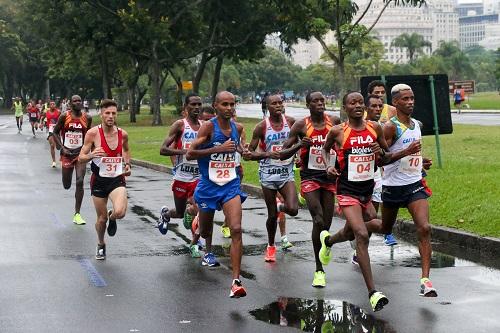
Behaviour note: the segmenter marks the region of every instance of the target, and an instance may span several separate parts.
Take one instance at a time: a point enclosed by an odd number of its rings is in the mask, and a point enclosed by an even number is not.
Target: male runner
[[[199,131],[198,136],[188,149],[187,160],[198,160],[201,178],[194,195],[195,200],[199,208],[199,226],[201,236],[206,239],[206,253],[201,264],[208,265],[215,261],[215,257],[211,252],[211,239],[213,231],[213,221],[215,210],[222,210],[226,218],[231,231],[231,247],[230,251],[233,282],[229,296],[235,298],[246,296],[246,292],[239,278],[242,254],[242,232],[241,228],[242,212],[241,204],[246,198],[246,194],[241,191],[239,178],[236,170],[235,153],[237,149],[242,151],[239,139],[243,129],[231,120],[235,103],[235,96],[226,90],[215,95],[214,106],[217,111],[217,116],[209,121],[203,123]]]
[[[272,94],[267,97],[266,104],[269,112],[269,116],[259,123],[255,127],[249,147],[249,151],[244,158],[259,161],[259,177],[268,213],[266,224],[268,236],[268,245],[266,249],[264,261],[269,262],[276,262],[276,257],[275,236],[277,228],[278,212],[284,212],[291,216],[296,216],[298,212],[298,206],[297,195],[294,181],[293,162],[293,157],[284,160],[280,160],[280,152],[290,133],[290,129],[295,122],[294,118],[283,115],[284,107],[280,94]],[[277,206],[277,193],[281,193],[284,203]],[[260,151],[255,150],[260,147]]]
[[[320,237],[321,242],[320,259],[323,264],[327,265],[331,259],[331,246],[336,243],[343,242],[355,238],[358,262],[364,278],[368,292],[369,301],[374,311],[379,311],[389,302],[386,296],[376,290],[373,281],[368,250],[369,233],[378,231],[381,227],[381,221],[377,219],[376,213],[371,201],[374,185],[374,175],[377,160],[380,158],[383,164],[418,151],[421,146],[416,142],[403,152],[385,153],[388,148],[380,125],[376,122],[364,120],[364,103],[363,96],[357,92],[346,93],[343,99],[343,106],[348,118],[347,122],[333,128],[329,131],[326,143],[323,148],[326,162],[330,159],[329,153],[331,148],[335,146],[337,151],[338,171],[335,166],[329,166],[327,170],[328,174],[337,177],[337,198],[346,222],[345,227],[332,236],[327,230],[322,231]],[[374,142],[379,144],[374,146]]]
[[[106,246],[104,238],[107,224],[107,232],[110,237],[114,236],[117,230],[116,220],[124,218],[127,207],[127,196],[125,184],[125,176],[131,175],[130,156],[128,141],[128,135],[126,131],[115,126],[117,115],[117,104],[114,100],[104,99],[101,103],[100,108],[101,124],[88,130],[85,136],[85,141],[78,158],[79,162],[84,165],[92,160],[91,166],[92,174],[90,182],[92,195],[97,217],[95,227],[98,239],[95,258],[100,261],[106,259]],[[112,204],[112,210],[107,210],[108,198]]]
[[[429,279],[432,249],[431,244],[431,230],[429,220],[429,207],[427,199],[431,196],[431,192],[422,176],[422,168],[429,169],[432,163],[430,159],[422,158],[420,150],[414,154],[392,164],[385,166],[382,181],[382,199],[383,203],[382,212],[382,232],[386,233],[391,231],[396,220],[399,208],[406,207],[411,215],[416,226],[422,268],[420,296],[437,297],[437,292]],[[407,149],[412,143],[421,141],[421,124],[415,119],[411,117],[414,106],[414,94],[410,86],[403,84],[398,84],[391,89],[392,101],[397,110],[397,114],[384,127],[384,135],[391,152],[396,150]]]
[[[196,94],[191,94],[185,97],[184,108],[186,114],[185,118],[175,121],[171,126],[170,131],[163,144],[160,150],[160,154],[164,156],[174,156],[175,159],[172,189],[174,197],[175,208],[170,210],[165,206],[161,207],[160,216],[158,223],[158,228],[162,234],[166,234],[168,230],[168,224],[171,218],[182,218],[185,213],[187,204],[192,198],[194,191],[199,180],[199,169],[196,161],[187,161],[186,156],[187,149],[196,138],[201,125],[199,118],[200,111],[202,104],[201,97]],[[191,219],[185,218],[185,225],[186,229],[191,229],[192,216]]]
[[[49,141],[51,157],[52,157],[52,168],[56,167],[55,151],[56,145],[53,134],[54,129],[57,122],[59,118],[61,113],[56,107],[55,101],[50,101],[49,105],[49,109],[44,112],[43,116],[46,121],[48,128],[48,135],[47,140]]]
[[[30,102],[27,106],[26,111],[27,111],[33,135],[33,137],[36,137],[36,133],[35,130],[37,130],[39,125],[40,112],[38,108]]]
[[[378,122],[383,125],[385,122],[380,121],[382,112],[386,106],[383,102],[383,98],[379,95],[369,95],[365,98],[366,114],[366,120]],[[382,202],[381,198],[382,186],[382,169],[378,168],[374,175],[375,185],[373,194],[372,198],[372,202],[377,213],[378,213],[380,204]],[[384,235],[384,243],[388,246],[392,246],[397,245],[397,241],[392,233]],[[377,87],[374,89],[377,90]]]
[[[323,160],[322,151],[328,132],[333,125],[341,123],[337,116],[329,116],[325,114],[325,98],[321,92],[310,92],[306,97],[306,105],[309,109],[310,115],[304,119],[296,121],[290,131],[288,140],[284,143],[280,158],[284,160],[291,157],[300,149],[301,168],[300,172],[301,180],[301,189],[302,195],[305,199],[313,221],[312,237],[316,266],[312,286],[321,288],[326,286],[326,276],[319,258],[319,251],[321,247],[320,232],[329,229],[332,221],[334,208],[335,181],[327,177],[326,168]]]
[[[381,81],[376,80],[369,83],[367,88],[369,95],[376,95],[382,98],[382,100],[386,100],[386,88],[385,84]],[[387,104],[383,104],[383,108],[381,112],[381,116],[379,121],[383,123],[387,121],[393,117],[396,113],[396,109],[394,106]]]
[[[57,147],[61,147],[61,157],[62,177],[63,187],[70,190],[73,173],[75,169],[76,184],[75,195],[75,213],[73,217],[73,224],[82,225],[86,223],[80,214],[80,210],[84,194],[83,182],[86,171],[86,164],[77,161],[80,153],[87,130],[91,128],[92,119],[90,115],[82,112],[82,102],[80,96],[76,95],[71,97],[70,111],[61,114],[53,132],[53,137]]]
[[[17,124],[18,132],[19,134],[22,130],[23,116],[23,106],[20,97],[17,97],[12,106],[12,108],[15,112],[16,124]]]

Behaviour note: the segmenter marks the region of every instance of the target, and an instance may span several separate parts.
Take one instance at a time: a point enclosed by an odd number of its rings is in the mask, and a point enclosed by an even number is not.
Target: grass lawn
[[[500,207],[500,149],[494,148],[493,143],[500,141],[500,129],[497,127],[454,124],[454,134],[440,136],[443,169],[439,169],[435,150],[435,140],[433,136],[423,137],[424,155],[433,159],[434,165],[428,173],[427,182],[434,192],[430,202],[432,224],[452,227],[487,236],[500,237],[500,216],[498,212]],[[129,132],[132,157],[166,165],[171,165],[169,157],[159,156],[160,147],[168,132],[169,126],[177,117],[172,115],[171,110],[167,108],[162,111],[163,123],[169,125],[154,127],[150,126],[151,122],[151,117],[147,111],[138,116],[138,122],[134,124],[129,124],[127,112],[120,114],[118,123]],[[259,185],[258,174],[258,163],[243,161],[245,175],[244,182],[250,184]],[[238,118],[245,128],[248,140],[258,119]],[[401,210],[400,217],[409,217],[405,210]]]
[[[482,92],[480,93],[472,94],[467,96],[464,103],[469,105],[471,110],[500,110],[500,94],[497,92]],[[453,97],[450,97],[450,105],[453,110],[456,107],[453,104]],[[463,109],[467,112],[467,107]]]

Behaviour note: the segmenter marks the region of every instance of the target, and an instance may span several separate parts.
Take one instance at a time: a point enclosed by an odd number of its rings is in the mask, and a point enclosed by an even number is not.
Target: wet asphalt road
[[[452,122],[455,124],[468,124],[492,126],[500,126],[500,111],[496,114],[480,113],[473,113],[470,111],[465,111],[465,113],[460,114],[452,113]],[[243,117],[257,118],[261,119],[262,117],[261,104],[239,104],[237,107],[237,112],[238,116]],[[287,114],[297,119],[303,118],[309,114],[308,109],[288,106],[286,109]],[[340,112],[336,111],[334,112],[328,111],[327,112],[338,116]]]
[[[186,242],[190,234],[182,225],[174,227],[163,237],[154,226],[160,206],[173,204],[170,176],[138,167],[133,167],[133,175],[128,178],[129,207],[126,218],[118,222],[117,236],[107,239],[107,261],[99,262],[94,259],[96,237],[93,225],[95,216],[89,193],[88,176],[85,181],[86,191],[82,209],[87,225],[78,227],[72,223],[74,192],[62,189],[60,168],[52,169],[45,134],[32,138],[25,123],[23,134],[17,134],[13,117],[0,116],[0,300],[0,332],[274,332],[297,331],[293,328],[280,327],[279,323],[313,331],[316,326],[335,327],[336,332],[428,332],[491,332],[500,330],[500,322],[497,301],[500,296],[500,271],[438,252],[434,253],[431,277],[440,297],[425,299],[418,296],[420,271],[418,249],[404,242],[393,248],[385,247],[380,236],[372,237],[370,248],[376,285],[390,298],[390,304],[375,315],[370,309],[364,284],[358,268],[350,263],[351,250],[347,243],[333,247],[334,258],[327,268],[327,288],[314,290],[311,286],[314,263],[310,238],[311,222],[307,211],[301,210],[298,217],[288,220],[288,238],[297,245],[288,253],[278,252],[276,264],[264,263],[262,254],[266,245],[265,206],[262,200],[250,198],[244,204],[244,236],[243,281],[249,296],[238,300],[228,298],[230,283],[228,241],[223,239],[217,226],[213,242],[222,267],[208,269],[187,254]],[[332,230],[342,227],[342,220],[335,219]],[[221,225],[222,215],[216,215],[217,224]]]

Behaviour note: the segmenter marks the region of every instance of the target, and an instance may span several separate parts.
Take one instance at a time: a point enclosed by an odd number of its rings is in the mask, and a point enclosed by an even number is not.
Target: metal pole
[[[386,88],[387,89],[387,83],[385,75],[381,75],[381,80]],[[386,90],[386,93],[384,99],[384,103],[388,104],[387,103],[387,96],[388,92]]]
[[[439,168],[442,168],[441,154],[440,150],[439,133],[439,127],[438,122],[436,105],[435,90],[434,83],[435,79],[434,79],[433,75],[430,75],[428,79],[430,83],[431,98],[432,104],[433,118],[434,122],[434,126],[433,128],[435,133],[436,147],[436,151],[438,160],[438,164]]]

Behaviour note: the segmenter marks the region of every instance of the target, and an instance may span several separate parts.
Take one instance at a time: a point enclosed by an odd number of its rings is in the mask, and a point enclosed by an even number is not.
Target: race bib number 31
[[[67,132],[65,133],[64,142],[64,146],[67,148],[72,149],[79,148],[83,146],[83,133],[79,132]]]
[[[216,184],[220,186],[224,185],[237,178],[235,167],[236,165],[234,161],[227,162],[213,161],[209,161],[209,179]]]
[[[374,179],[375,155],[373,154],[363,154],[361,155],[349,155],[348,174],[348,180],[354,182],[361,181],[365,181],[369,180]]]
[[[123,173],[122,158],[123,157],[102,157],[101,162],[99,166],[99,176],[109,178],[113,178],[119,176]]]

